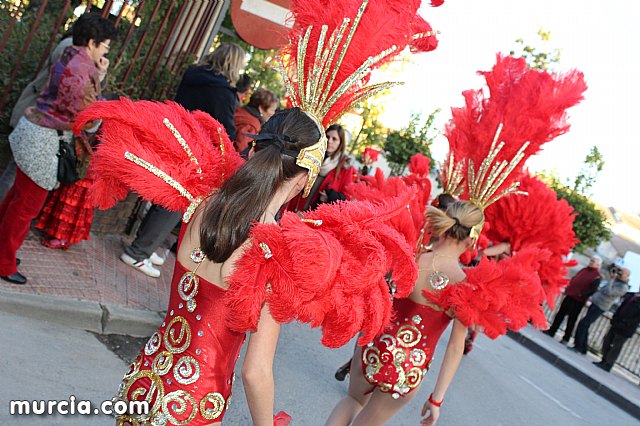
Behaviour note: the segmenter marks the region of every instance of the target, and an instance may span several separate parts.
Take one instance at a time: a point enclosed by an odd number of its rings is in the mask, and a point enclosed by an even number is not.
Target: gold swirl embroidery
[[[221,415],[225,408],[225,399],[220,393],[216,392],[211,392],[204,396],[199,405],[201,414],[205,419],[210,420],[215,420]],[[212,405],[212,407],[207,407],[208,403]]]
[[[152,364],[152,369],[155,373],[159,375],[163,375],[167,374],[170,370],[172,366],[173,362],[173,356],[170,352],[166,351],[161,351],[155,358]]]
[[[181,390],[176,390],[166,395],[162,400],[162,411],[170,423],[176,425],[186,425],[194,419],[197,413],[197,406],[194,397],[188,392]],[[184,420],[179,420],[176,415],[180,416]],[[187,410],[190,410],[186,416]]]
[[[410,348],[418,344],[421,338],[421,334],[419,330],[414,326],[409,324],[405,324],[400,327],[396,333],[397,341],[398,346],[408,348]]]
[[[415,348],[411,350],[410,355],[410,360],[413,366],[419,367],[423,365],[426,361],[427,356],[426,354],[423,350]]]
[[[421,382],[423,377],[423,373],[421,369],[417,367],[413,367],[405,373],[405,382],[408,387],[413,389],[417,387]]]
[[[170,321],[166,328],[164,336],[164,343],[168,351],[175,355],[183,352],[189,347],[191,340],[191,331],[188,323],[185,318],[181,316],[177,316]],[[176,337],[176,329],[172,327],[178,323],[180,323],[179,333]]]
[[[157,331],[153,333],[153,334],[148,341],[145,346],[144,351],[147,356],[150,356],[157,352],[161,345],[162,338],[160,333]]]
[[[120,396],[123,400],[130,401],[139,401],[144,395],[144,401],[148,403],[149,411],[149,415],[128,415],[132,418],[142,421],[146,421],[151,417],[159,410],[164,394],[164,387],[161,378],[151,370],[144,370],[139,372],[127,379]],[[133,386],[139,381],[144,381],[137,387]],[[150,384],[144,379],[148,379],[151,383]]]
[[[174,376],[177,381],[181,384],[186,385],[191,384],[197,381],[200,375],[200,368],[199,364],[193,357],[189,356],[182,356],[175,365],[173,371]]]
[[[131,364],[130,365],[129,370],[125,374],[123,379],[127,379],[138,373],[142,362],[142,354],[138,354]]]
[[[195,272],[186,272],[181,278],[178,284],[178,292],[181,299],[187,302],[187,310],[192,313],[196,307],[195,296],[197,295],[199,286],[199,281],[198,277]]]

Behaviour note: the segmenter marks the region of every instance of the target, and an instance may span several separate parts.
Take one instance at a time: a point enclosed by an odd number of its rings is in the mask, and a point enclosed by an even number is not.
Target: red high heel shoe
[[[64,240],[56,239],[47,239],[42,242],[43,245],[49,248],[54,249],[67,250],[71,245],[72,244],[68,241],[63,239]]]

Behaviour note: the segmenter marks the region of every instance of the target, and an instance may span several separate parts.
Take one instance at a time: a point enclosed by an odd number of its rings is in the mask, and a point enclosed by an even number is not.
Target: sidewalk
[[[529,326],[516,332],[508,332],[509,337],[517,341],[545,360],[552,364],[567,375],[576,380],[635,417],[640,419],[640,387],[638,383],[638,378],[627,371],[616,366],[611,372],[607,372],[593,365],[593,361],[601,360],[589,352],[586,356],[575,352],[555,339]]]
[[[168,301],[175,256],[169,252],[165,265],[158,267],[163,272],[159,278],[151,278],[124,264],[118,259],[126,242],[122,236],[92,235],[92,239],[73,246],[67,251],[49,249],[41,245],[39,236],[31,232],[17,255],[21,260],[20,271],[30,279],[26,285],[14,285],[0,280],[0,310],[61,323],[76,328],[82,328],[101,333],[112,333],[147,336],[155,330],[163,317]]]
[[[125,334],[141,337],[150,336],[162,320],[168,301],[175,256],[169,253],[160,278],[150,278],[128,266],[118,259],[126,242],[121,236],[92,235],[92,239],[73,246],[67,251],[52,250],[42,246],[37,235],[31,233],[18,253],[21,263],[20,270],[30,279],[26,285],[20,286],[0,281],[0,311],[60,323],[70,327],[88,330],[103,334]],[[528,326],[519,332],[508,335],[573,378],[634,416],[640,419],[640,389],[637,378],[616,368],[609,374],[590,363],[597,359],[592,355],[584,356],[577,354],[555,340]]]

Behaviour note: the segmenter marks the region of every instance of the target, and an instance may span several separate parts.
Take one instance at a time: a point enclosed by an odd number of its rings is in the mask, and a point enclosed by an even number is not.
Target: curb
[[[640,407],[628,399],[617,390],[596,380],[585,372],[571,364],[543,346],[522,334],[508,330],[507,335],[566,374],[591,390],[636,418],[640,420]]]
[[[159,312],[130,308],[112,304],[107,304],[61,296],[41,295],[19,293],[0,289],[0,310],[12,314],[60,324],[68,327],[85,330],[100,334],[121,334],[136,337],[148,337],[154,332],[162,321],[163,315]]]

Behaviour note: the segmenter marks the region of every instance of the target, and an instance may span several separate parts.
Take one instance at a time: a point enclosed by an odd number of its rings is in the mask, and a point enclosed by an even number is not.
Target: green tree
[[[584,161],[584,165],[575,179],[573,186],[573,190],[586,196],[591,195],[591,189],[596,180],[597,176],[602,170],[605,163],[603,155],[600,152],[597,146],[593,146]]]
[[[519,38],[514,41],[519,46],[515,49],[510,51],[509,54],[516,57],[524,57],[530,68],[540,70],[547,70],[559,63],[561,54],[560,50],[556,49],[548,50],[544,50],[550,40],[551,31],[544,31],[542,28],[537,32],[540,39],[541,47],[539,48],[534,47],[525,43],[524,39]]]
[[[431,146],[437,134],[432,128],[436,116],[440,109],[436,109],[423,121],[421,114],[412,114],[408,125],[402,129],[389,132],[385,141],[383,150],[386,158],[389,163],[392,175],[402,175],[405,171],[410,158],[417,153],[421,153],[431,159],[431,165],[435,164],[431,152]]]
[[[595,204],[586,196],[564,184],[560,180],[557,175],[546,173],[541,175],[542,179],[556,192],[558,199],[565,199],[577,214],[574,220],[573,229],[579,241],[575,248],[576,251],[583,252],[587,249],[597,247],[601,242],[609,239],[611,232],[609,228],[605,214],[595,206]]]
[[[382,147],[384,142],[385,137],[387,130],[381,123],[379,118],[382,111],[382,107],[380,102],[375,102],[373,98],[369,98],[354,109],[355,112],[361,116],[362,120],[361,126],[355,131],[353,139],[350,145],[349,152],[357,157],[362,162],[361,155],[365,148],[370,147]]]

